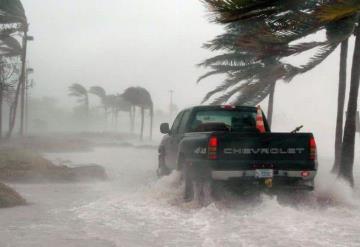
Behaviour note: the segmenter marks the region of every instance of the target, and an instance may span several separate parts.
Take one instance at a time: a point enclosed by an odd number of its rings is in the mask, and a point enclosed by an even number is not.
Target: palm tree
[[[130,121],[131,123],[131,103],[124,99],[124,97],[122,95],[118,94],[115,98],[115,103],[116,117],[120,111],[123,112],[127,112],[129,113]]]
[[[0,21],[1,29],[0,39],[5,46],[6,47],[2,46],[1,49],[3,52],[2,54],[6,56],[16,56],[21,55],[22,67],[18,85],[16,91],[14,103],[11,107],[12,111],[10,111],[9,122],[9,130],[7,136],[9,139],[15,126],[17,107],[21,88],[25,83],[25,71],[26,55],[27,51],[26,46],[26,41],[28,26],[27,20],[23,6],[19,0],[2,0],[0,3]],[[17,40],[9,35],[17,32],[23,32],[23,43],[22,47],[18,44]]]
[[[122,96],[123,95],[116,94],[118,95],[107,95],[105,98],[104,104],[106,105],[107,109],[111,109],[112,116],[112,120],[115,127],[117,127],[119,112],[128,112],[130,115],[130,121],[131,119],[131,104],[125,100]]]
[[[107,123],[108,113],[108,106],[106,102],[107,96],[105,89],[99,86],[94,86],[89,89],[89,93],[97,96],[101,101],[102,107],[104,108],[105,116],[105,120]]]
[[[110,110],[112,120],[112,124],[116,127],[117,118],[116,107],[116,95],[112,95],[106,95],[105,99],[104,100],[104,107],[106,108],[106,112],[108,110]]]
[[[271,90],[274,79],[279,80],[291,81],[294,76],[307,72],[317,66],[326,58],[345,40],[353,33],[354,26],[357,21],[356,13],[360,10],[360,4],[359,0],[309,1],[300,2],[284,1],[262,1],[218,0],[204,0],[214,15],[213,21],[226,24],[226,32],[205,46],[212,50],[220,50],[228,52],[222,58],[223,62],[210,64],[212,70],[200,79],[214,74],[225,73],[227,77],[226,82],[210,93],[223,92],[222,96],[218,97],[214,102],[222,102],[234,97],[236,103],[248,103],[260,102]],[[344,156],[345,145],[349,155],[341,165],[347,167],[345,172],[339,172],[351,182],[350,174],[353,161],[353,150],[353,141],[350,137],[353,133],[353,129],[357,99],[355,99],[357,86],[355,82],[357,77],[355,68],[353,70],[352,83],[349,104],[347,121],[345,133],[349,132],[347,137],[344,133],[344,142],[342,150]],[[300,54],[305,51],[313,50],[318,50],[306,64],[298,67],[281,62],[269,67],[263,63],[257,64],[261,59],[275,57],[279,60],[290,55]],[[292,45],[295,41],[321,30],[326,30],[326,40],[321,42],[309,42]],[[247,60],[239,65],[234,63],[239,55],[244,56]],[[264,83],[261,77],[267,74],[273,79]],[[356,53],[352,64],[356,65]],[[213,61],[222,57],[217,56]]]
[[[355,32],[355,44],[351,76],[350,88],[346,120],[345,124],[344,135],[341,151],[341,161],[339,171],[339,175],[343,178],[350,182],[351,185],[354,186],[353,170],[355,147],[356,123],[357,109],[359,90],[360,74],[360,70],[359,66],[360,62],[360,27],[358,26]]]
[[[84,109],[87,117],[89,116],[89,98],[87,89],[82,85],[78,83],[73,83],[69,88],[69,96],[72,96],[78,98],[78,102],[82,104],[83,104]]]
[[[122,96],[126,101],[130,103],[133,109],[132,112],[135,112],[135,107],[140,107],[141,113],[141,124],[140,135],[140,139],[143,140],[144,124],[144,120],[145,110],[149,110],[150,112],[150,139],[152,139],[153,119],[154,111],[153,102],[150,94],[145,88],[139,87],[131,87],[127,89],[126,89]]]
[[[235,96],[234,103],[243,104],[251,104],[258,103],[271,93],[273,88],[273,84],[280,80],[290,81],[297,75],[305,73],[314,68],[330,55],[342,41],[346,39],[352,34],[354,25],[354,17],[349,17],[350,21],[332,22],[333,23],[324,21],[319,24],[315,17],[309,13],[295,9],[291,9],[291,12],[287,10],[280,19],[278,11],[274,16],[261,17],[249,20],[242,16],[240,20],[226,24],[226,33],[217,37],[210,42],[204,45],[208,49],[216,51],[225,51],[226,53],[216,56],[205,61],[202,65],[209,67],[213,69],[199,79],[201,80],[209,76],[222,73],[227,75],[227,80],[221,85],[213,91],[208,94],[204,99],[207,100],[216,93],[223,92],[222,96],[217,98],[213,103],[222,103]],[[293,55],[298,55],[313,50],[318,50],[306,64],[298,67],[280,61],[284,58]],[[327,33],[326,40],[321,42],[306,42],[289,45],[289,43],[293,42],[303,37],[324,29]],[[219,19],[220,22],[226,22],[224,18],[229,17],[232,21],[235,17],[230,13],[226,15],[221,12]],[[206,2],[224,3],[227,6],[229,2],[237,2],[235,1],[213,1],[211,0]],[[303,8],[309,8],[305,4]],[[315,26],[319,28],[308,28]]]

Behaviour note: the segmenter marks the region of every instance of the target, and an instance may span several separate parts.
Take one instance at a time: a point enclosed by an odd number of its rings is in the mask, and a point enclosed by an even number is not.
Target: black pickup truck
[[[194,193],[193,184],[204,184],[210,181],[235,181],[241,186],[262,186],[269,189],[314,190],[314,180],[317,170],[317,157],[316,144],[312,133],[298,133],[294,131],[290,133],[272,133],[262,111],[263,125],[264,130],[260,132],[257,125],[257,117],[260,109],[256,107],[232,106],[197,106],[181,111],[177,116],[171,128],[167,123],[161,124],[160,130],[164,135],[159,148],[159,162],[158,175],[165,175],[176,169],[182,171],[185,182],[185,197],[191,197]]]

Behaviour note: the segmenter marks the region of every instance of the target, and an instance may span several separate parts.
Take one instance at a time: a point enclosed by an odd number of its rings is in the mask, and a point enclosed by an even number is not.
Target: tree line
[[[225,26],[225,32],[204,44],[205,48],[221,54],[205,60],[199,65],[210,69],[207,73],[200,77],[199,81],[211,76],[219,74],[225,75],[225,80],[205,96],[204,101],[214,105],[230,101],[235,104],[256,105],[269,97],[268,114],[271,125],[276,82],[281,81],[290,82],[294,77],[308,72],[320,64],[340,46],[341,47],[340,62],[338,98],[335,145],[335,157],[333,171],[354,186],[353,170],[355,146],[356,120],[360,73],[360,29],[359,24],[360,0],[342,0],[288,1],[283,0],[277,1],[255,0],[251,1],[233,0],[202,0],[211,14],[210,20]],[[355,36],[355,46],[353,51],[352,68],[350,78],[349,98],[347,105],[345,124],[344,119],[346,86],[348,77],[347,72],[348,41],[351,36]],[[312,55],[302,66],[295,66],[286,62],[284,58],[291,56],[303,54],[310,51]],[[313,37],[317,33],[324,33],[325,39],[320,41]]]
[[[94,86],[88,89],[79,83],[74,83],[69,88],[69,96],[76,97],[78,102],[80,103],[87,117],[90,115],[89,93],[99,98],[101,103],[101,107],[104,111],[105,121],[107,122],[110,115],[113,124],[117,126],[118,119],[120,111],[129,113],[130,123],[130,131],[134,133],[136,113],[136,109],[139,108],[141,117],[140,134],[140,139],[143,140],[144,136],[145,115],[145,111],[149,111],[150,115],[150,121],[149,132],[150,140],[152,137],[154,111],[154,105],[150,92],[144,88],[140,87],[129,87],[121,94],[108,94],[104,88],[100,86]]]

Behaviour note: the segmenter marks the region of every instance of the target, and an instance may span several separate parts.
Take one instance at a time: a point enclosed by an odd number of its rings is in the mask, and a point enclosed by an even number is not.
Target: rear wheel
[[[184,191],[184,200],[187,201],[192,201],[194,198],[194,184],[192,175],[190,169],[187,165],[183,164],[182,166],[184,183],[185,184]]]
[[[184,194],[184,200],[188,202],[193,201],[198,203],[203,206],[209,205],[212,201],[213,189],[213,182],[211,178],[211,174],[210,170],[203,167],[194,167],[188,163],[184,162],[182,166],[184,182],[185,183]]]

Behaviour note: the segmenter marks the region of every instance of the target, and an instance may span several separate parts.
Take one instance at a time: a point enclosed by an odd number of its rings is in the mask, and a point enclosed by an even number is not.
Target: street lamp
[[[170,96],[170,106],[169,104],[170,110],[169,108],[170,112],[169,110],[170,114],[170,117],[172,117],[173,113],[173,100],[174,90],[169,90]]]

